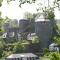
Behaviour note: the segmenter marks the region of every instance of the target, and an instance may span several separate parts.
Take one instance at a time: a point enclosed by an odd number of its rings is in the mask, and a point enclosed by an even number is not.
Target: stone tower
[[[27,35],[29,32],[30,21],[26,19],[22,19],[20,20],[19,21],[19,32],[21,35],[23,40],[26,39],[27,39]]]
[[[49,46],[51,37],[52,35],[52,26],[51,22],[48,18],[44,18],[44,16],[42,14],[40,17],[35,20],[35,33],[39,36],[41,41],[40,46],[40,50],[42,51]]]

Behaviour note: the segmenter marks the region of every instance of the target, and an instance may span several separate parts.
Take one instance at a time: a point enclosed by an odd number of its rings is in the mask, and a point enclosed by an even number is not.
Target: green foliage
[[[3,18],[0,18],[0,24],[1,26],[3,22]]]
[[[56,0],[59,1],[60,1],[60,0]]]
[[[54,19],[55,15],[54,14],[54,9],[52,8],[46,9],[46,7],[44,11],[43,9],[44,14],[42,14],[46,17],[44,18],[48,18],[50,20]]]
[[[59,9],[60,7],[60,2],[59,4],[60,0],[54,0],[54,8],[58,7]]]
[[[35,3],[36,0],[21,0],[19,1],[20,3],[19,7],[20,6],[21,8],[21,5],[25,3],[29,3],[30,4]]]
[[[3,49],[5,45],[5,43],[3,39],[1,37],[0,40],[0,48]]]
[[[0,28],[0,33],[3,33],[4,32],[4,28]]]
[[[58,44],[59,48],[60,46],[60,27],[57,25],[56,24],[54,28],[56,32],[54,33],[56,33],[53,37],[53,41]]]
[[[31,21],[33,18],[33,14],[31,13],[27,12],[24,14],[24,18],[25,18]]]
[[[0,59],[2,56],[3,50],[0,49]]]
[[[49,54],[49,49],[47,48],[44,49],[44,54]]]
[[[54,19],[55,16],[53,11],[48,11],[48,17],[47,15],[48,19],[52,20],[50,19]]]
[[[3,50],[5,46],[5,42],[0,38],[0,57],[2,57]]]
[[[54,42],[57,43],[60,48],[60,36],[55,36],[54,38]]]
[[[0,0],[1,3],[3,0]]]
[[[1,16],[2,13],[0,11],[0,36],[1,34],[1,33],[5,32],[3,27],[4,23],[7,23],[5,22],[9,20],[9,19],[7,16],[6,19],[3,19]]]
[[[32,43],[40,43],[40,38],[38,36],[34,36],[32,40]]]
[[[12,52],[11,51],[7,52],[8,51],[3,51],[2,56],[5,57],[6,57],[12,54]]]
[[[35,20],[35,17],[39,14],[33,14],[29,12],[25,12],[24,17],[25,18],[31,21],[32,22],[36,21]]]
[[[21,40],[20,42],[24,44],[25,43],[26,44],[30,44],[29,41],[25,40]]]
[[[0,0],[0,8],[2,5],[2,1],[4,0]]]
[[[2,4],[0,1],[0,6],[1,8]]]
[[[35,3],[36,0],[19,0],[20,4],[19,3],[19,7],[21,7],[21,5],[25,3],[29,3],[30,4]],[[6,0],[8,4],[12,1],[16,1],[14,0]]]
[[[60,60],[60,54],[56,52],[51,52],[49,58],[50,56],[50,60]]]
[[[15,53],[21,53],[25,52],[27,48],[26,49],[26,45],[22,44],[21,42],[17,42],[14,46],[13,51]]]
[[[39,60],[51,60],[47,57],[43,56],[41,58],[41,55]]]

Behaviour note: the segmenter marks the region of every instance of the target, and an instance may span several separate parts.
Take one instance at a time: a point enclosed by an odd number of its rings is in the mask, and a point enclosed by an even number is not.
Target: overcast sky
[[[36,8],[38,8],[37,4],[40,2],[42,4],[44,4],[40,7],[48,6],[48,0],[39,0],[35,2],[37,3],[33,4],[27,4],[29,3],[22,5],[22,8],[19,7],[19,0],[13,1],[11,1],[8,5],[6,1],[7,0],[3,0],[2,4],[2,8],[1,6],[0,11],[2,11],[2,16],[4,19],[6,15],[7,16],[12,19],[22,19],[23,18],[23,14],[26,12],[37,13]],[[56,17],[54,18],[59,19],[60,18],[60,14],[59,16],[60,12],[60,11],[57,10],[59,9],[55,9],[55,13]],[[53,6],[53,3],[51,3],[55,0],[50,0],[50,5]]]

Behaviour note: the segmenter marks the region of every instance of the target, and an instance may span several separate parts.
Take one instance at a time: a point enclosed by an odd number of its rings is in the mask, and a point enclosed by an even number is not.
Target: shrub
[[[45,48],[44,51],[45,56],[48,56],[49,54],[49,49],[47,48]]]
[[[1,40],[0,38],[0,58],[2,57],[4,46],[5,48],[5,43],[2,38]]]
[[[50,58],[50,60],[60,60],[60,54],[57,52],[51,52],[49,56]]]
[[[20,43],[22,42],[18,42],[14,45],[13,52],[16,53],[22,53],[26,51],[27,49],[27,45]]]
[[[38,36],[34,36],[36,37],[33,37],[32,42],[33,43],[40,43],[40,38]]]

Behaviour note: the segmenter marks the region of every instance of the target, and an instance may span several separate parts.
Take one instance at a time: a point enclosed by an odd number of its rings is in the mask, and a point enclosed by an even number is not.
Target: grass
[[[40,60],[51,60],[49,58],[45,57],[40,57]]]
[[[0,58],[0,60],[5,60],[5,58]]]

